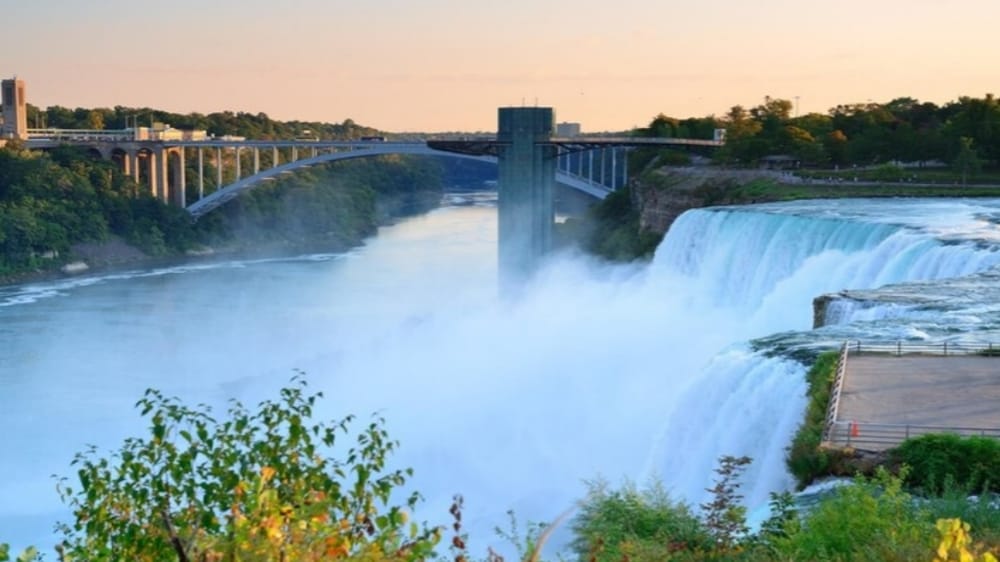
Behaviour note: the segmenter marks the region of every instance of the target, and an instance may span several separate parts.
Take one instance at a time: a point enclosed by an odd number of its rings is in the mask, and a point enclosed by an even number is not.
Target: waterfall
[[[811,324],[811,301],[821,294],[848,289],[870,289],[887,284],[959,278],[1000,264],[998,248],[975,237],[967,241],[943,240],[911,219],[908,224],[894,224],[841,213],[831,217],[818,202],[809,212],[794,214],[767,206],[694,210],[684,213],[673,225],[655,254],[649,281],[675,293],[678,277],[696,291],[690,297],[702,307],[722,307],[727,322],[740,325],[748,339],[790,330],[809,331]],[[766,503],[769,492],[788,488],[791,481],[784,465],[785,450],[801,420],[805,401],[804,364],[774,356],[766,349],[754,352],[747,344],[734,343],[707,361],[704,367],[675,391],[672,411],[666,413],[649,466],[680,496],[695,503],[703,501],[714,476],[712,472],[720,455],[746,455],[753,458],[743,491],[750,507]],[[915,307],[893,303],[863,303],[835,298],[828,311],[833,313],[832,324],[905,317]]]
[[[805,365],[782,352],[799,344],[871,337],[926,337],[1000,323],[1000,282],[985,271],[1000,263],[995,224],[980,217],[996,215],[997,201],[839,200],[706,209],[686,212],[674,223],[649,265],[610,266],[578,255],[555,255],[515,301],[496,298],[496,209],[478,206],[447,208],[388,227],[351,254],[226,262],[99,275],[0,289],[0,383],[0,419],[19,429],[9,435],[10,450],[31,452],[0,458],[0,471],[11,476],[0,483],[0,526],[20,528],[26,541],[48,544],[53,520],[67,515],[52,493],[48,474],[67,474],[69,458],[87,442],[106,449],[143,430],[132,405],[147,386],[189,402],[223,405],[232,397],[255,405],[300,368],[325,395],[316,412],[327,419],[378,412],[401,445],[392,466],[414,468],[413,485],[427,500],[413,517],[436,524],[446,520],[452,494],[463,493],[472,555],[503,545],[491,532],[513,508],[520,521],[550,521],[583,496],[586,480],[604,477],[613,484],[657,475],[676,498],[695,505],[704,501],[719,455],[752,456],[743,492],[751,509],[767,501],[768,493],[790,487],[783,457],[805,406]],[[835,292],[832,326],[811,331],[813,298]]]

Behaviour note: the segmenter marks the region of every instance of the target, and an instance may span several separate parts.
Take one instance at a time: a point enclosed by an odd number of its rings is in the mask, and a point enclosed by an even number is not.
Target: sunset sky
[[[754,106],[768,96],[798,100],[800,112],[825,111],[838,103],[885,102],[904,95],[938,103],[1000,91],[1000,0],[687,0],[281,0],[174,0],[166,3],[129,0],[0,0],[0,76],[25,78],[29,104],[77,107],[145,106],[185,113],[228,110],[266,113],[274,118],[340,122],[347,118],[388,131],[495,130],[497,106],[542,105],[555,107],[558,120],[582,122],[584,131],[620,130],[643,125],[660,112],[679,118],[723,113],[733,105]]]

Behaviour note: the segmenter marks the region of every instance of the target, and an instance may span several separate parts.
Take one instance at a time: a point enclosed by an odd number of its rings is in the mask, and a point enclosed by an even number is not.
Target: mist
[[[553,256],[514,300],[497,297],[496,208],[471,194],[464,202],[384,228],[363,247],[345,254],[314,254],[293,258],[209,263],[39,284],[0,291],[1,418],[6,425],[0,462],[0,526],[35,544],[52,545],[51,522],[68,519],[48,474],[69,475],[71,455],[91,443],[106,451],[145,431],[133,404],[148,386],[193,404],[205,402],[221,410],[231,397],[250,405],[271,396],[299,370],[305,371],[311,389],[325,392],[316,412],[326,418],[382,416],[401,446],[390,465],[415,469],[410,487],[426,497],[413,518],[433,524],[446,524],[452,495],[463,494],[470,551],[475,557],[502,543],[492,532],[513,509],[520,521],[549,522],[584,496],[587,481],[603,477],[613,484],[659,478],[674,497],[695,505],[704,500],[719,455],[752,456],[742,491],[750,508],[766,503],[769,492],[791,488],[783,457],[805,406],[804,365],[754,349],[749,340],[781,330],[809,330],[812,297],[829,290],[960,274],[1000,263],[995,247],[936,243],[930,234],[856,218],[805,219],[775,211],[694,211],[676,223],[651,264],[607,265],[573,252]]]

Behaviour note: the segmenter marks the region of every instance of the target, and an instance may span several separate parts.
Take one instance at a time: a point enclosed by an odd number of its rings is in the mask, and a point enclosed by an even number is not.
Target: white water
[[[968,274],[1000,262],[982,215],[996,211],[997,203],[841,201],[690,212],[677,222],[649,267],[602,267],[578,256],[557,257],[515,303],[496,300],[495,210],[487,206],[449,208],[384,230],[364,248],[345,257],[321,256],[176,268],[0,290],[0,419],[8,428],[0,441],[0,540],[52,544],[47,529],[63,514],[47,474],[69,474],[69,457],[89,442],[108,448],[143,429],[131,405],[148,385],[196,402],[222,403],[230,396],[253,402],[287,381],[295,368],[306,370],[313,388],[326,391],[324,415],[381,413],[402,445],[398,462],[416,469],[414,484],[428,498],[416,518],[442,523],[452,494],[464,493],[474,554],[494,542],[490,528],[505,523],[505,510],[514,509],[521,520],[551,520],[584,493],[583,479],[660,476],[677,497],[696,503],[702,500],[718,455],[748,455],[754,458],[744,490],[749,505],[765,503],[768,492],[790,486],[782,457],[804,406],[803,365],[753,352],[743,341],[781,331],[809,328],[812,298],[824,292]],[[953,243],[962,239],[988,241],[977,245]]]

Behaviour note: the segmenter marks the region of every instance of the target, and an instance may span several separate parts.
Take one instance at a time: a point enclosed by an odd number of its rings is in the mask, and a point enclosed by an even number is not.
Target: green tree
[[[748,111],[739,104],[731,108],[724,118],[726,133],[726,144],[716,153],[716,159],[722,162],[738,161],[748,163],[764,155],[765,150],[760,150],[757,138],[762,129],[761,123],[757,119],[752,119]]]
[[[962,137],[959,139],[960,147],[953,164],[954,168],[961,174],[961,179],[962,185],[966,185],[968,176],[978,173],[981,168],[981,163],[977,152],[973,146],[973,139],[969,137]]]
[[[739,477],[752,460],[746,456],[737,457],[726,455],[719,459],[719,466],[716,470],[718,478],[714,486],[708,490],[712,495],[712,500],[700,506],[704,514],[704,525],[713,538],[716,548],[724,552],[732,549],[736,544],[749,530],[746,524],[746,508],[739,503],[743,496],[737,492],[740,486]]]
[[[87,117],[86,128],[98,130],[103,130],[105,127],[105,118],[103,113],[99,110],[92,110],[88,112]]]
[[[419,502],[417,493],[409,494],[403,505],[392,505],[392,497],[410,476],[411,470],[388,470],[386,461],[398,445],[388,438],[381,419],[376,418],[357,434],[354,445],[344,449],[339,441],[348,435],[352,417],[335,422],[313,420],[313,409],[320,394],[305,394],[305,382],[295,378],[276,401],[263,401],[254,412],[233,401],[224,420],[216,420],[208,407],[190,408],[151,389],[136,405],[151,422],[147,438],[130,438],[111,456],[100,456],[93,448],[76,456],[77,484],[62,479],[58,487],[63,499],[72,508],[75,520],[59,527],[64,536],[60,549],[64,558],[71,561],[258,560],[324,560],[356,556],[372,560],[417,560],[429,557],[441,531],[407,523],[408,513]],[[330,456],[335,446],[344,453],[339,458]]]

